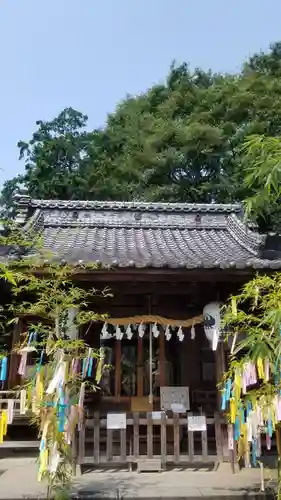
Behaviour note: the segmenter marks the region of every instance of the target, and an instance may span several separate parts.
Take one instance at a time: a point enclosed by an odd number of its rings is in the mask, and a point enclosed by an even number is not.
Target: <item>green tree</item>
[[[47,198],[74,199],[85,197],[88,187],[87,170],[89,161],[94,168],[95,151],[99,146],[99,132],[94,130],[90,132],[86,130],[87,116],[71,108],[66,108],[57,117],[49,122],[40,120],[36,122],[37,128],[29,142],[19,141],[18,145],[19,151],[19,159],[25,161],[25,173],[5,183],[2,193],[2,199],[8,209],[13,205],[12,198],[22,185],[25,185],[30,195],[35,198]]]
[[[248,138],[245,142],[243,148],[243,160],[245,167],[245,185],[249,191],[249,197],[245,200],[246,214],[248,218],[254,218],[259,221],[259,225],[266,229],[269,227],[279,230],[281,226],[281,207],[280,203],[281,199],[281,141],[280,137],[273,137],[262,135],[256,135]]]
[[[58,117],[49,122],[38,122],[38,129],[28,143],[19,143],[21,156],[25,161],[25,171],[21,177],[7,182],[2,193],[2,203],[10,206],[12,193],[22,182],[32,197],[72,199],[172,201],[193,202],[234,202],[243,200],[252,195],[252,188],[244,183],[247,167],[244,161],[244,152],[241,148],[247,136],[255,134],[276,137],[281,134],[281,82],[279,68],[281,61],[280,42],[270,46],[269,52],[253,55],[236,75],[216,74],[198,69],[191,71],[186,63],[171,66],[165,82],[154,86],[145,93],[135,97],[128,96],[108,118],[103,130],[86,131],[87,120],[85,116],[71,109],[64,110]],[[273,222],[268,217],[267,228],[273,227]]]

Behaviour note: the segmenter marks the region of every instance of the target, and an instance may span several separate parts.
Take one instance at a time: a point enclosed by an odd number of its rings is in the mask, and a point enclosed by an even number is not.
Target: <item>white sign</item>
[[[108,413],[107,416],[107,429],[113,430],[120,429],[126,429],[126,414],[120,413]]]
[[[205,431],[207,430],[206,417],[201,415],[199,416],[188,416],[188,431],[194,432],[201,431],[199,432]]]
[[[190,408],[189,391],[189,387],[160,387],[160,392],[161,410],[172,410],[172,405],[179,405],[184,408],[184,412],[189,410]]]
[[[155,420],[161,420],[163,412],[159,411],[153,411],[152,414],[152,419]]]
[[[187,410],[183,404],[178,403],[174,403],[171,405],[171,409],[173,413],[186,413]]]

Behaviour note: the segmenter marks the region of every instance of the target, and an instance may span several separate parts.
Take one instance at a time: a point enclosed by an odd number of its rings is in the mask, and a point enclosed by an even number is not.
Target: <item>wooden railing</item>
[[[21,417],[20,412],[20,401],[17,395],[16,391],[8,390],[6,391],[0,391],[0,411],[5,410],[8,408],[8,401],[13,399],[14,403],[14,418],[18,418]]]
[[[30,415],[28,411],[26,414],[20,414],[20,399],[19,399],[17,391],[9,390],[5,391],[0,391],[0,412],[3,410],[7,410],[8,408],[8,403],[9,399],[14,401],[13,416],[13,421],[11,425],[24,424],[22,425],[29,423],[29,417]]]
[[[129,464],[137,463],[141,460],[151,460],[156,459],[160,460],[162,465],[169,463],[177,464],[184,463],[218,463],[223,461],[223,446],[222,429],[226,422],[217,414],[212,418],[206,418],[207,431],[193,432],[188,429],[187,416],[161,414],[161,420],[154,420],[152,413],[139,413],[127,414],[126,428],[118,430],[107,429],[107,418],[96,412],[92,417],[86,418],[78,434],[76,446],[77,464]]]

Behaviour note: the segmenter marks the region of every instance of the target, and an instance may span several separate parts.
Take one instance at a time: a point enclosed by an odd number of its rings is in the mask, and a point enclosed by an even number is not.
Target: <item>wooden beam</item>
[[[137,366],[138,364],[137,371],[137,396],[142,398],[143,394],[143,338],[139,336],[138,335],[138,339],[137,350],[138,348],[137,355]]]
[[[217,384],[219,384],[222,380],[222,378],[226,368],[225,365],[225,359],[224,344],[223,342],[219,342],[215,355],[216,365],[216,376]],[[221,408],[221,393],[218,387],[217,392],[217,401],[218,409],[220,412]]]
[[[208,269],[180,269],[176,270],[172,269],[115,269],[110,270],[79,271],[72,277],[76,281],[90,281],[94,283],[125,282],[133,281],[144,282],[154,281],[155,282],[168,282],[172,281],[189,283],[190,281],[205,282],[213,280],[220,282],[229,282],[230,280],[234,282],[243,282],[249,279],[255,275],[256,270],[242,269],[225,270],[221,269],[216,269],[212,270]]]
[[[8,388],[13,389],[19,382],[19,377],[17,373],[19,364],[19,355],[15,352],[13,352],[14,347],[20,342],[20,337],[23,330],[23,323],[20,318],[14,326],[12,337],[11,353],[9,357],[8,381]]]

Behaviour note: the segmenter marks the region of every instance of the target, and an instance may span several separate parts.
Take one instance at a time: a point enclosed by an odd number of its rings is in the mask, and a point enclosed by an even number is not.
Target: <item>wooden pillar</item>
[[[225,360],[224,343],[219,341],[218,346],[215,354],[216,364],[216,376],[217,384],[220,384],[221,381],[226,368],[225,365]],[[221,392],[219,388],[217,390],[217,405],[219,412],[221,409]]]
[[[15,352],[13,352],[14,347],[20,342],[20,337],[23,330],[23,324],[20,318],[14,326],[13,332],[12,334],[11,353],[9,357],[8,381],[8,388],[13,389],[19,382],[19,377],[17,373],[19,364],[19,355]]]
[[[121,340],[116,340],[115,347],[115,395],[116,397],[120,397],[121,393]]]
[[[165,385],[166,381],[165,380],[165,336],[163,328],[161,328],[159,338],[159,381],[160,387],[166,386]]]
[[[143,338],[139,336],[138,335],[137,355],[137,396],[142,398],[143,394]]]

